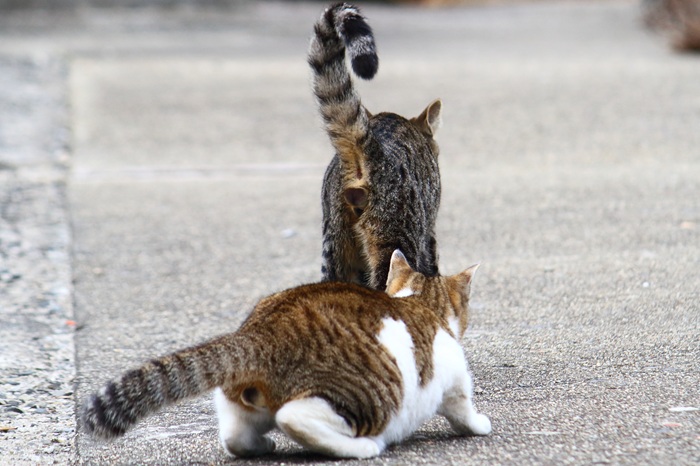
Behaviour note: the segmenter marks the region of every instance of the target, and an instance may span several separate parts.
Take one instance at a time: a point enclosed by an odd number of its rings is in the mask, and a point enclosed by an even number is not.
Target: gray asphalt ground
[[[73,405],[113,376],[150,358],[235,329],[259,298],[277,290],[318,279],[320,272],[320,186],[331,151],[314,108],[305,58],[308,36],[323,3],[248,2],[223,10],[182,7],[164,9],[106,10],[84,6],[70,11],[0,13],[0,275],[0,406],[0,464],[331,464],[326,458],[305,453],[276,432],[277,453],[255,461],[227,459],[218,443],[215,414],[209,396],[164,410],[113,443],[92,441],[76,425]],[[437,96],[444,100],[444,124],[438,135],[444,195],[437,229],[442,272],[452,274],[478,261],[482,264],[473,287],[472,322],[463,344],[475,377],[477,407],[492,419],[493,433],[485,438],[458,438],[437,418],[377,459],[348,464],[700,464],[700,56],[673,54],[661,38],[643,30],[637,3],[622,0],[422,9],[382,4],[363,5],[377,36],[381,69],[375,81],[359,84],[367,108],[413,116]]]

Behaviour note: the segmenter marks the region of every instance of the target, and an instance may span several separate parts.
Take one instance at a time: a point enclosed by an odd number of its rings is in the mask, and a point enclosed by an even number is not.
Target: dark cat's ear
[[[475,264],[462,272],[454,276],[450,277],[455,283],[458,287],[462,288],[467,296],[469,296],[471,291],[471,283],[473,279],[475,272],[479,268],[480,264]]]
[[[391,295],[404,288],[404,285],[407,279],[413,271],[402,252],[398,249],[396,249],[391,256],[389,272],[388,273],[386,285],[386,292]]]
[[[433,138],[441,124],[441,116],[442,104],[439,98],[428,105],[426,109],[417,117],[412,119],[413,122],[418,125],[419,129],[426,135]]]

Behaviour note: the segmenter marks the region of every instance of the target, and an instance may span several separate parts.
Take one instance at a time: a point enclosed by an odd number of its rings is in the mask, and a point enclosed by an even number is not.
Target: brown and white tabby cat
[[[411,265],[422,274],[433,276],[438,274],[435,223],[439,207],[441,190],[437,144],[433,138],[440,124],[441,102],[436,99],[417,117],[408,119],[393,113],[370,114],[363,106],[349,73],[345,58],[346,51],[356,76],[370,80],[378,70],[378,59],[371,29],[357,7],[343,3],[328,8],[315,25],[308,58],[313,74],[313,88],[326,129],[336,153],[325,173],[322,192],[323,227],[323,279],[355,282],[377,289],[384,289],[391,255],[396,248],[402,250]]]
[[[473,407],[471,376],[459,341],[466,329],[471,280],[476,266],[451,277],[427,277],[412,270],[399,250],[393,254],[387,282],[388,294],[349,283],[327,282],[297,287],[264,298],[236,332],[146,363],[109,383],[83,405],[82,425],[99,438],[123,435],[136,421],[165,406],[214,389],[222,445],[229,454],[239,456],[261,455],[273,451],[275,442],[263,435],[277,426],[295,441],[313,451],[337,457],[370,457],[380,454],[387,445],[403,440],[436,413],[444,415],[459,434],[487,435],[491,430],[490,420]]]

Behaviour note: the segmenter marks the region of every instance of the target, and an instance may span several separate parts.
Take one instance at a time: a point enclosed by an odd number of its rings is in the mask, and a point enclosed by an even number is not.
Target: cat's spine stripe
[[[378,58],[371,28],[355,6],[342,3],[328,8],[316,24],[309,51],[308,61],[314,73],[313,82],[314,90],[326,128],[332,143],[346,166],[359,166],[361,149],[367,139],[368,129],[368,115],[362,106],[360,98],[354,86],[345,61],[346,50],[355,74],[364,79],[372,79],[378,68]]]
[[[87,431],[98,437],[109,438],[122,435],[134,424],[144,417],[168,405],[206,392],[223,383],[226,377],[232,377],[232,370],[246,365],[246,356],[241,344],[231,345],[231,336],[222,338],[157,359],[150,361],[139,368],[128,371],[119,378],[108,383],[97,393],[91,396],[83,406],[81,414],[82,424]]]

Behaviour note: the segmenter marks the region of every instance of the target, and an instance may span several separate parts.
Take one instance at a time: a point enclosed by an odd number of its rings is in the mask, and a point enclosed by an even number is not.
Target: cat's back
[[[231,389],[232,394],[253,385],[262,393],[266,405],[275,411],[288,401],[302,397],[315,396],[326,400],[348,423],[358,435],[379,435],[401,408],[405,387],[399,355],[408,354],[416,380],[408,383],[424,385],[433,378],[432,348],[434,337],[443,323],[429,306],[415,298],[392,298],[385,293],[346,282],[323,282],[282,291],[262,300],[238,332],[243,338],[257,348],[259,359],[245,385]]]
[[[400,312],[401,305],[386,294],[353,283],[343,282],[321,282],[297,287],[276,293],[260,301],[242,328],[243,331],[248,326],[268,325],[277,326],[291,325],[295,327],[304,325],[316,327],[321,323],[345,326],[351,325],[367,327],[363,329],[369,333],[376,330],[382,317],[387,314],[394,315]]]
[[[274,412],[287,402],[302,397],[318,397],[327,401],[359,435],[375,435],[382,431],[401,403],[402,387],[400,371],[390,353],[385,350],[377,337],[381,329],[383,316],[396,314],[401,306],[386,294],[349,283],[325,282],[320,284],[306,285],[278,293],[262,300],[239,330],[239,335],[258,349],[258,359],[245,386],[236,387],[230,392],[237,393],[249,386],[254,386],[262,393],[266,404]]]
[[[388,111],[372,116],[370,120],[370,131],[371,137],[366,150],[367,161],[370,167],[371,176],[383,175],[392,176],[404,182],[411,182],[413,189],[434,193],[438,202],[440,185],[438,158],[439,148],[433,139],[424,135],[412,121],[397,114]]]
[[[366,367],[370,358],[381,360],[391,359],[379,337],[386,328],[397,323],[402,326],[410,336],[409,348],[414,348],[417,353],[417,366],[423,380],[429,379],[432,372],[431,353],[432,341],[440,328],[449,328],[447,321],[438,315],[423,299],[415,297],[401,298],[392,298],[388,294],[351,283],[341,282],[322,282],[282,291],[262,300],[241,328],[240,332],[254,335],[268,342],[274,342],[269,349],[277,354],[276,360],[293,366],[299,358],[317,362],[323,361],[335,364],[333,357],[348,361],[359,358],[365,360],[357,367]]]
[[[376,216],[388,227],[399,228],[394,234],[405,239],[420,243],[432,235],[441,197],[441,185],[438,158],[439,149],[433,139],[425,136],[412,121],[393,113],[385,112],[373,116],[370,120],[371,137],[365,148],[366,162],[370,190]],[[435,258],[429,259],[426,254],[419,254],[421,260],[415,262],[423,273],[430,275],[436,273],[437,266]],[[411,247],[404,244],[396,245],[413,257],[414,250],[421,250],[420,246]],[[432,267],[423,269],[423,262],[427,263]]]

